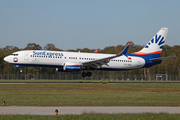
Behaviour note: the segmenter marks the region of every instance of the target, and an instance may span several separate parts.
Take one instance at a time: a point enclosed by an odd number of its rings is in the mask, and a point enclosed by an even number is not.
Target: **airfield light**
[[[5,101],[3,101],[3,105],[5,105]]]
[[[58,109],[56,109],[55,112],[56,116],[58,113]]]

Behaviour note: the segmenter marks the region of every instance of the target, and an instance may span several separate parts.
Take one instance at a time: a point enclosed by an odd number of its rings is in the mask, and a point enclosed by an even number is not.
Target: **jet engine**
[[[81,69],[81,64],[69,63],[65,63],[63,69],[63,70],[67,71],[65,70],[74,71],[80,71]]]
[[[65,72],[76,71],[80,71],[81,69],[81,64],[69,63],[64,63],[63,67],[57,68],[56,67],[56,71],[61,72]]]

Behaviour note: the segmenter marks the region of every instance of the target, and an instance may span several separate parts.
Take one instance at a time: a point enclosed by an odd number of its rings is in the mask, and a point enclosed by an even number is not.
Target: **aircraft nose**
[[[7,56],[3,59],[5,60],[3,61],[10,62],[9,60],[9,56]]]
[[[4,59],[4,61],[8,62],[7,61],[7,58],[8,60],[7,55]]]

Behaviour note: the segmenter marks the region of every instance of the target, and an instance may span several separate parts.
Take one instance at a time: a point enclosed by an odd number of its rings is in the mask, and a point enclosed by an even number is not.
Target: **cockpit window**
[[[14,56],[18,56],[18,54],[11,54]]]

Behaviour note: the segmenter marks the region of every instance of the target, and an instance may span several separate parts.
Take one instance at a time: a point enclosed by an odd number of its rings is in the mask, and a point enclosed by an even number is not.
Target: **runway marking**
[[[163,113],[176,114],[180,114],[180,107],[171,107],[153,106],[122,106],[109,106],[105,107],[97,106],[85,106],[79,107],[75,106],[70,106],[64,107],[66,106],[48,107],[44,107],[26,106],[2,106],[4,107],[0,107],[0,115],[17,115],[15,114],[22,115],[55,115],[55,110],[58,109],[60,115],[75,114],[79,115],[84,114],[92,113],[96,114],[100,113],[109,114],[126,114],[130,113],[132,114],[151,113]]]

